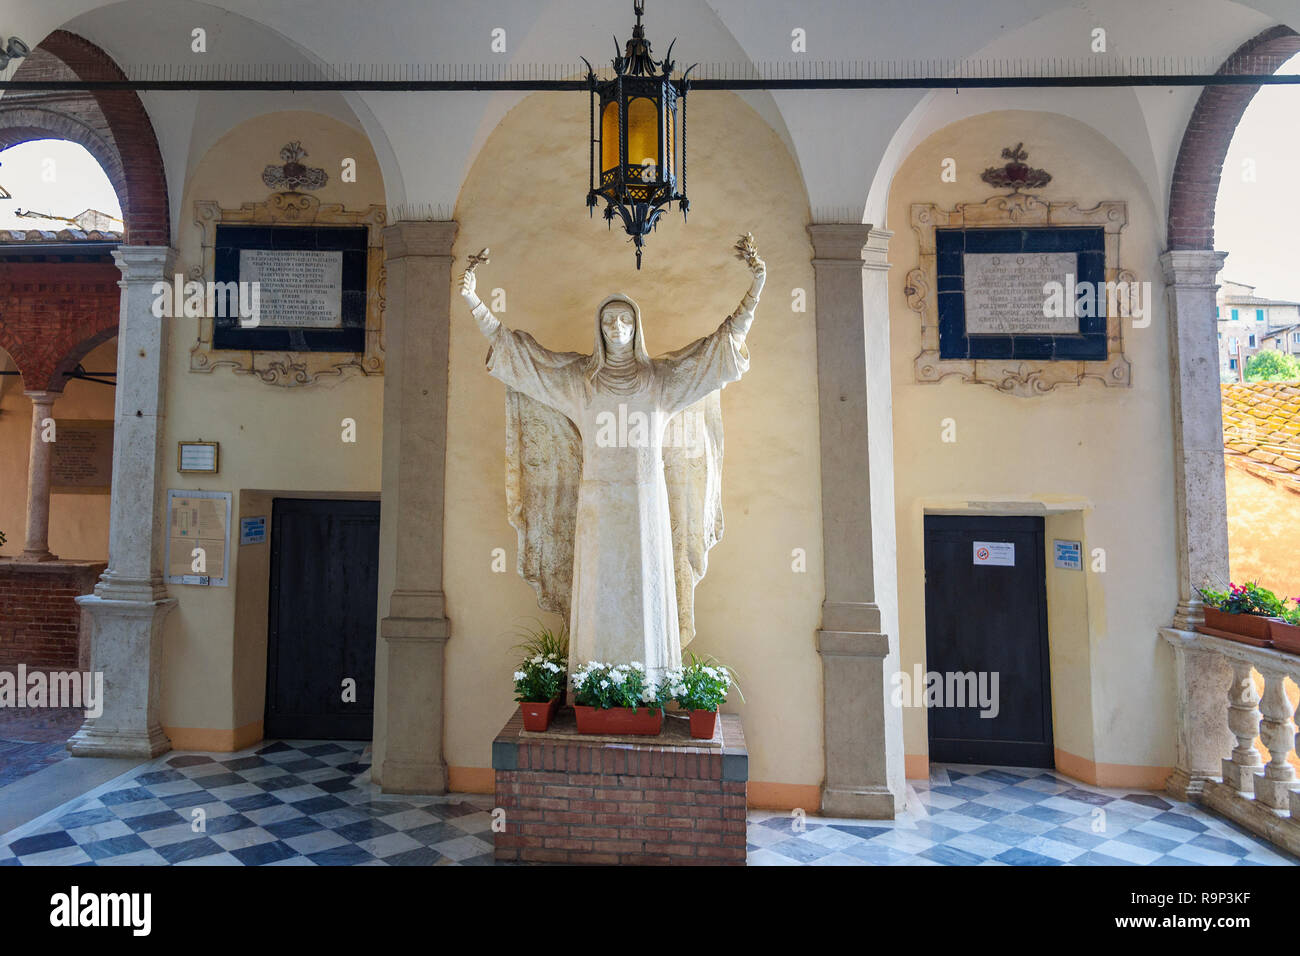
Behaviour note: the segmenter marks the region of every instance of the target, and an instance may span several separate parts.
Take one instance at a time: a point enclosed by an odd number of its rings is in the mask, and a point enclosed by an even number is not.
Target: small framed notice
[[[998,542],[977,541],[973,543],[973,564],[977,565],[1015,567],[1015,544],[1011,542]]]
[[[1081,547],[1081,541],[1053,539],[1054,566],[1061,569],[1082,570]]]
[[[264,544],[266,540],[266,531],[267,517],[263,516],[240,517],[240,545]]]
[[[216,474],[219,470],[219,443],[199,441],[179,441],[178,449],[177,469],[179,473],[186,474],[196,473],[205,474]]]
[[[228,492],[168,490],[167,529],[165,564],[168,583],[208,586],[227,586],[228,580],[232,493]]]

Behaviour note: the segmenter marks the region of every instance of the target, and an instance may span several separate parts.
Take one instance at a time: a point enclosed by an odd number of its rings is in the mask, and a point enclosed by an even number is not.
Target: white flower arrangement
[[[625,664],[609,664],[588,660],[571,677],[574,689],[574,702],[579,705],[607,709],[613,707],[628,707],[634,709],[644,706],[658,708],[662,706],[665,694],[664,688],[650,680],[642,663],[635,661]]]
[[[538,654],[520,663],[513,676],[515,682],[516,702],[544,703],[558,696],[562,687],[565,670],[565,662],[556,654]]]

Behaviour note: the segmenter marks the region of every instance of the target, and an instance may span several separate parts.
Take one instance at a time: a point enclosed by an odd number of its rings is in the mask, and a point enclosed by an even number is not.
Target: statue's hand
[[[751,233],[746,233],[740,237],[734,247],[737,257],[742,260],[753,275],[756,283],[761,284],[765,279],[765,263],[758,255],[756,245]]]
[[[460,293],[466,300],[473,300],[477,299],[476,292],[476,278],[473,269],[468,269],[460,275]]]

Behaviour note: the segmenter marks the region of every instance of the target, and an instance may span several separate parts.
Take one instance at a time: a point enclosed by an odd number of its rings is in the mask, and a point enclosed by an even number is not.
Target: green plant
[[[538,655],[555,659],[567,664],[569,638],[566,626],[561,626],[558,631],[536,620],[532,626],[522,625],[515,628],[515,634],[521,638],[520,643],[511,648],[530,659]]]
[[[641,662],[613,665],[590,661],[582,665],[572,676],[575,704],[605,709],[616,707],[631,707],[634,711],[641,706],[647,706],[652,709],[661,708],[667,697],[666,686],[651,682]]]
[[[1245,366],[1244,377],[1247,382],[1268,381],[1292,381],[1300,379],[1300,360],[1293,356],[1271,348],[1262,350],[1249,358]]]
[[[1273,592],[1258,586],[1257,582],[1250,582],[1242,585],[1230,584],[1227,592],[1205,588],[1197,588],[1207,606],[1231,614],[1248,614],[1271,617],[1282,616],[1286,611],[1286,601],[1277,597]]]
[[[1281,616],[1286,623],[1296,626],[1300,626],[1300,597],[1295,598],[1296,605],[1284,611]]]
[[[551,700],[560,694],[565,672],[563,659],[539,654],[521,662],[514,674],[516,702],[543,703]]]
[[[725,700],[730,688],[734,685],[739,695],[740,691],[731,669],[710,656],[702,658],[690,652],[683,668],[669,671],[666,677],[668,691],[681,708],[688,710],[716,711]]]

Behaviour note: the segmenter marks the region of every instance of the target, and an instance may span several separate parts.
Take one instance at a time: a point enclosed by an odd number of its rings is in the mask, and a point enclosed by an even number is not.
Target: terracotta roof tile
[[[1261,382],[1257,383],[1228,383],[1221,386],[1225,452],[1230,463],[1259,474],[1266,474],[1300,485],[1300,382]]]

